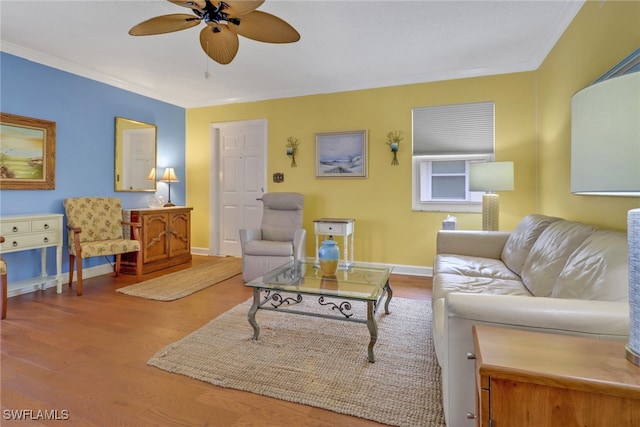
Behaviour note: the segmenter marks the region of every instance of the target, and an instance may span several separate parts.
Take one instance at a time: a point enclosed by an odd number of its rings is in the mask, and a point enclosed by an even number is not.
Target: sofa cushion
[[[550,296],[559,275],[569,257],[588,236],[594,232],[595,228],[585,224],[571,221],[557,220],[552,223],[543,231],[535,242],[522,268],[521,277],[524,284],[533,295],[539,297],[546,297]]]
[[[533,245],[541,233],[553,222],[560,218],[550,217],[537,214],[533,214],[527,216],[521,220],[509,237],[502,251],[501,258],[505,265],[515,273],[519,275]]]
[[[626,234],[612,231],[595,231],[572,254],[560,273],[552,292],[551,297],[592,300],[615,301],[628,301],[629,296],[628,277],[628,243]]]
[[[444,297],[448,294],[454,292],[489,294],[532,296],[520,280],[497,279],[488,277],[472,277],[453,274],[439,273],[433,279],[433,285],[432,302]]]
[[[479,277],[492,277],[497,279],[520,280],[519,276],[514,273],[500,260],[496,259],[471,256],[446,254],[440,254],[435,257],[434,266],[434,275],[443,273]]]

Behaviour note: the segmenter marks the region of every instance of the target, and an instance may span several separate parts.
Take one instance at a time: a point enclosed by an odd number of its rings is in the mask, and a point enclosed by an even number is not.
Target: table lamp
[[[166,204],[164,204],[164,207],[171,207],[176,205],[171,202],[170,194],[171,182],[179,182],[177,177],[176,176],[173,168],[169,167],[167,168],[166,168],[160,180],[162,182],[167,182],[168,184],[168,200]]]
[[[154,181],[156,178],[156,169],[154,166],[150,171],[149,175],[147,176],[146,180],[150,181]]]
[[[499,228],[499,195],[494,192],[499,191],[509,191],[514,189],[514,171],[513,162],[508,161],[506,162],[485,162],[471,163],[469,171],[469,187],[470,191],[484,191],[482,205],[482,230],[497,231]]]
[[[640,197],[640,122],[638,118],[640,114],[640,73],[623,71],[629,69],[625,66],[615,67],[624,74],[598,80],[575,94],[572,98],[571,135],[571,192],[580,195],[620,196]],[[628,210],[627,219],[628,224],[629,272],[630,336],[626,351],[627,359],[640,367],[640,209]],[[630,64],[634,57],[633,53],[628,59]]]

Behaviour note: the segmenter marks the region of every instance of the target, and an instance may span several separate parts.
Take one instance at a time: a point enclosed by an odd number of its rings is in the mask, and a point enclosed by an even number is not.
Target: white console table
[[[347,269],[354,261],[354,241],[355,219],[349,218],[321,218],[314,220],[315,244],[315,263],[319,265],[319,235],[338,236],[342,236],[344,245],[342,249],[343,259],[339,264],[339,269]]]
[[[41,249],[41,275],[36,277],[9,284],[9,289],[14,290],[26,288],[44,289],[46,284],[51,281],[55,281],[57,293],[62,293],[62,255],[63,233],[63,214],[31,214],[27,215],[12,215],[0,217],[0,232],[6,241],[0,245],[0,253],[4,254],[14,252],[36,249]],[[56,247],[56,272],[55,276],[47,274],[47,256],[46,252],[48,247]],[[7,264],[8,269],[12,268],[11,264]]]

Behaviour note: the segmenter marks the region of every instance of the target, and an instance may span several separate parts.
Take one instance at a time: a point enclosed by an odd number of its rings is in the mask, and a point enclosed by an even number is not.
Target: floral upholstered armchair
[[[117,198],[98,197],[66,198],[63,203],[66,213],[68,233],[68,248],[70,257],[69,268],[69,286],[72,286],[74,267],[75,263],[77,267],[77,294],[82,296],[82,259],[99,256],[116,255],[115,275],[120,273],[121,253],[139,252],[142,246],[140,235],[141,224],[123,221],[121,201]],[[137,280],[140,280],[142,268],[142,256],[138,254],[136,263]],[[124,238],[123,225],[131,226],[133,230],[132,239]]]

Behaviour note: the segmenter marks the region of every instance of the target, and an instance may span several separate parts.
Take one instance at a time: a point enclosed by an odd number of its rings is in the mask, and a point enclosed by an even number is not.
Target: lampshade
[[[575,94],[572,99],[571,138],[571,192],[576,194],[622,196],[640,196],[640,72],[634,72],[623,76],[612,78],[589,86]]]
[[[507,162],[471,163],[469,171],[469,187],[470,191],[484,191],[482,206],[482,229],[486,231],[497,231],[499,228],[499,196],[492,192],[499,191],[513,190],[514,186],[514,181],[513,162]]]
[[[156,171],[155,167],[151,169],[149,174],[146,179],[147,180],[152,181],[156,179]]]
[[[178,178],[176,176],[173,168],[169,167],[170,168],[166,168],[161,178],[160,179],[161,182],[178,182]]]
[[[471,163],[469,171],[469,187],[470,191],[485,191],[489,192],[514,190],[514,171],[513,162],[508,161],[506,162],[485,162]]]

